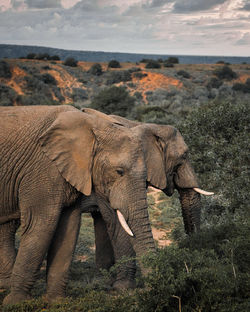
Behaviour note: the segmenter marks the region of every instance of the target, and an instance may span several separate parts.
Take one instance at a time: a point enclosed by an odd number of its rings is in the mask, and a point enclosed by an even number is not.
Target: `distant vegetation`
[[[159,61],[153,60],[148,60],[146,63],[146,64],[145,68],[150,69],[157,69],[161,68],[161,65]]]
[[[103,74],[102,66],[98,63],[96,63],[92,65],[88,72],[89,73],[93,75],[99,76]]]
[[[108,64],[108,68],[121,68],[120,62],[116,60],[111,60]]]
[[[0,60],[0,78],[5,78],[7,79],[11,78],[12,74],[11,73],[10,66],[6,61],[2,60]]]
[[[237,74],[227,65],[223,65],[225,66],[217,68],[214,71],[214,75],[216,75],[219,79],[223,79],[230,80],[237,78]]]
[[[67,66],[73,67],[77,67],[78,61],[76,60],[72,57],[68,57],[64,62],[63,64]]]
[[[124,87],[120,87],[112,86],[112,87],[102,90],[99,94],[94,97],[92,102],[91,105],[92,108],[96,109],[108,114],[116,114],[124,117],[131,112],[132,108],[134,107],[135,99],[129,95],[129,94]]]
[[[60,57],[58,55],[54,55],[50,56],[48,53],[38,54],[34,53],[30,53],[25,57],[21,57],[22,59],[26,58],[29,59],[46,60],[52,60],[56,61],[60,60]]]

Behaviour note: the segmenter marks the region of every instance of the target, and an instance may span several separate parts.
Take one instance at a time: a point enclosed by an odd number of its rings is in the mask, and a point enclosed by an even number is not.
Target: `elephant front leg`
[[[91,215],[94,217],[95,232],[96,246],[96,261],[99,266],[106,269],[111,267],[113,264],[117,264],[117,270],[116,278],[113,284],[113,288],[118,290],[120,289],[135,288],[135,276],[136,270],[135,253],[134,251],[128,235],[121,226],[115,214],[114,214],[112,223],[107,217],[105,221],[100,213],[95,213]]]
[[[73,255],[74,253],[80,226],[81,216],[80,210],[78,206],[74,207],[63,210],[54,236],[48,252],[47,261],[47,285],[46,300],[51,302],[57,300],[61,297],[65,297],[66,285],[67,285],[69,268],[72,261]]]
[[[0,280],[0,288],[9,288],[10,286],[10,282],[12,271],[14,264],[16,256],[15,245],[15,234],[18,227],[18,222],[16,221],[12,221],[5,224],[0,225]]]
[[[111,240],[113,245],[115,261],[117,265],[117,270],[116,279],[113,284],[113,288],[118,290],[122,289],[135,288],[136,284],[135,281],[136,267],[136,263],[135,259],[136,255],[133,248],[128,235],[121,226],[117,220],[115,232]]]

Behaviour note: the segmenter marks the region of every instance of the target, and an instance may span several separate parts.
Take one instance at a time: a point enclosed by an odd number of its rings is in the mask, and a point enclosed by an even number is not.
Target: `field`
[[[193,165],[203,188],[215,192],[214,197],[202,198],[202,231],[188,238],[184,232],[178,196],[166,197],[163,193],[149,190],[148,197],[149,210],[154,236],[159,247],[157,254],[144,259],[145,265],[150,268],[147,276],[137,276],[137,289],[119,293],[112,290],[110,284],[115,268],[108,272],[97,272],[94,263],[94,236],[91,216],[82,214],[82,225],[70,276],[66,299],[51,305],[41,300],[45,289],[45,266],[42,267],[39,278],[33,291],[34,300],[14,307],[0,307],[1,312],[12,311],[149,311],[188,311],[222,312],[231,311],[249,311],[250,277],[249,265],[250,261],[249,184],[249,165],[250,85],[250,64],[232,65],[223,64],[203,65],[190,65],[176,64],[172,67],[165,67],[161,62],[161,68],[145,68],[147,63],[122,63],[120,68],[110,68],[107,63],[101,63],[101,73],[94,70],[93,63],[79,62],[76,67],[66,66],[61,61],[7,60],[0,61],[0,105],[7,105],[70,104],[80,108],[88,106],[110,113],[114,113],[140,121],[174,125],[181,131],[189,148]],[[7,292],[3,290],[0,294],[0,303]]]

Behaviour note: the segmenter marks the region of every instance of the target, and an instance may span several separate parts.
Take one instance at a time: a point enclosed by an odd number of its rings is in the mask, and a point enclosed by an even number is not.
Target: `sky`
[[[177,55],[208,55],[231,56],[250,56],[250,0],[0,0],[0,43],[10,44],[33,45],[75,50],[142,53]]]

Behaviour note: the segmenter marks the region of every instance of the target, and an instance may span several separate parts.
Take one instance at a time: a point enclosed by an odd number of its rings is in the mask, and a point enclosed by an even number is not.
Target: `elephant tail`
[[[20,219],[21,215],[19,211],[16,212],[6,216],[0,216],[0,225],[3,224],[4,224],[13,220],[17,220]]]

